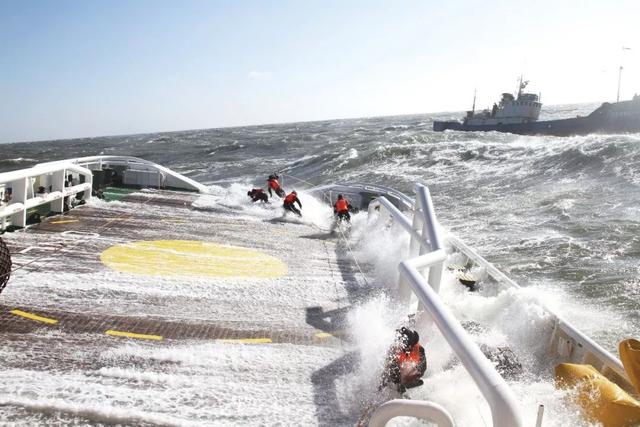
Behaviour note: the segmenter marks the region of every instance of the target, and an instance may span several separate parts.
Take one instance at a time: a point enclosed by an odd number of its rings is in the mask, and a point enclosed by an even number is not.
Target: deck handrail
[[[65,208],[65,201],[79,193],[83,193],[82,198],[88,201],[91,197],[93,175],[90,170],[80,165],[69,162],[59,162],[55,164],[44,164],[25,169],[0,173],[0,187],[4,190],[11,188],[12,192],[10,200],[0,203],[0,231],[5,230],[9,221],[14,226],[24,228],[27,224],[27,210],[50,203],[52,212],[63,212]],[[37,179],[41,179],[46,177],[50,192],[36,193],[34,186]],[[71,172],[76,173],[85,181],[68,187],[67,174]]]
[[[61,162],[70,162],[88,167],[91,165],[100,165],[101,168],[103,163],[111,164],[115,164],[128,166],[135,165],[143,166],[157,171],[165,176],[170,176],[185,185],[185,188],[197,191],[204,194],[209,193],[209,189],[204,185],[190,178],[163,166],[150,161],[135,157],[129,156],[121,156],[105,155],[103,156],[90,156],[71,159],[60,161],[55,161],[41,164],[36,166],[49,165],[54,165]]]
[[[448,257],[442,246],[435,213],[429,192],[425,186],[416,185],[417,199],[414,208],[414,216],[420,215],[422,222],[422,233],[420,234],[405,215],[384,197],[380,197],[370,205],[369,212],[372,213],[382,207],[416,240],[424,254],[401,262],[399,268],[401,274],[399,288],[400,294],[406,293],[403,287],[408,286],[419,301],[419,307],[427,313],[441,332],[477,386],[490,407],[494,427],[517,427],[522,425],[520,412],[515,395],[482,352],[441,299],[438,294],[443,263]],[[429,269],[429,280],[425,279],[423,269]]]
[[[556,327],[563,331],[566,335],[570,337],[584,349],[595,356],[606,367],[627,381],[629,381],[628,375],[625,370],[620,360],[586,335],[579,330],[569,322],[549,308],[544,302],[540,302],[544,309],[556,319]],[[485,269],[488,275],[504,286],[518,289],[522,288],[516,282],[509,278],[492,264],[484,258],[455,235],[449,234],[447,238],[448,242],[456,249],[465,255],[477,265]]]

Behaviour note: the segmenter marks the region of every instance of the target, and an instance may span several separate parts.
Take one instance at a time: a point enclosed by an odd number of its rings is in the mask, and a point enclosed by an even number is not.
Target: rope
[[[369,283],[356,258],[356,257],[342,229],[342,225],[338,223],[338,228],[341,234],[341,236],[351,255],[356,266],[362,277],[365,284],[365,285],[369,286]]]
[[[343,240],[348,250],[352,257],[357,269],[362,277],[364,282],[367,286],[370,285],[364,273],[357,260],[354,252],[343,230],[342,224],[338,223],[338,229]],[[287,174],[282,173],[282,176],[287,176],[299,182],[305,183],[315,187],[315,184],[300,178]],[[323,193],[323,196],[330,205],[332,204],[330,197],[327,193]],[[315,224],[311,225],[322,231],[326,231],[320,227]]]

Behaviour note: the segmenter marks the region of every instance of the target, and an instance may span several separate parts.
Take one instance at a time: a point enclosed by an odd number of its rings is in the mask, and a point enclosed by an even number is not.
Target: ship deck
[[[220,202],[197,210],[191,204],[202,196],[191,193],[146,191],[124,194],[120,201],[95,201],[21,231],[2,235],[11,251],[15,270],[6,289],[0,295],[0,326],[1,352],[0,419],[22,425],[61,423],[69,424],[200,425],[260,425],[287,424],[354,425],[359,409],[344,406],[346,390],[339,380],[356,367],[357,357],[350,351],[346,317],[351,307],[366,293],[362,274],[338,238],[314,226],[278,216],[256,217]]]

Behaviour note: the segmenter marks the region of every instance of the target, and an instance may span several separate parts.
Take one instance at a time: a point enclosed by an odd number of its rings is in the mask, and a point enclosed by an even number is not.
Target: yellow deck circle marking
[[[157,241],[141,241],[115,245],[102,252],[100,258],[103,263],[114,270],[129,273],[153,276],[198,276],[231,277],[275,278],[284,276],[287,272],[287,267],[283,262],[276,258],[253,249],[221,245],[209,242],[181,240],[159,240]]]

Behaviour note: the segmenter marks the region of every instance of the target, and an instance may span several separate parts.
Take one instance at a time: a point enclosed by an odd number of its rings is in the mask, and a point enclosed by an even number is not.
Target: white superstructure
[[[468,112],[464,120],[464,125],[486,125],[515,124],[528,123],[537,121],[539,116],[542,105],[537,94],[523,92],[529,82],[521,80],[518,92],[516,96],[510,93],[503,93],[500,102],[493,105],[492,109],[486,109],[477,113],[473,110]]]

